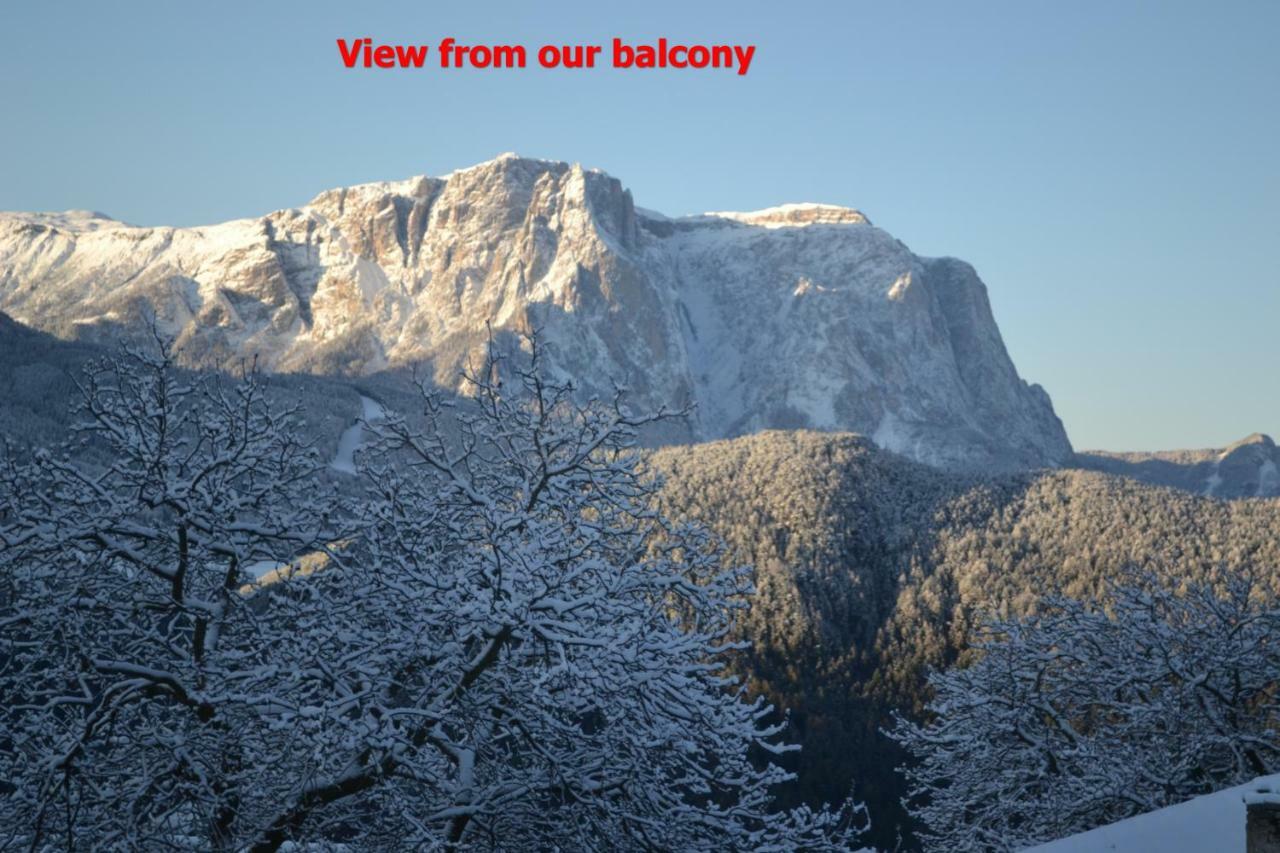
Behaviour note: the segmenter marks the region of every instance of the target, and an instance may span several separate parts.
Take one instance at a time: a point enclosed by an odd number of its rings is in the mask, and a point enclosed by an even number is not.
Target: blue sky
[[[640,205],[673,214],[818,200],[857,207],[922,255],[957,255],[975,264],[986,282],[1007,345],[1022,375],[1046,386],[1077,448],[1144,449],[1221,445],[1256,430],[1280,433],[1280,268],[1273,257],[1280,235],[1280,2],[864,2],[432,3],[4,3],[0,8],[0,209],[96,209],[138,224],[199,224],[301,204],[324,187],[452,170],[509,151],[601,167],[624,180]],[[467,43],[606,43],[612,37],[757,44],[751,73],[515,70],[350,71],[340,65],[336,37],[434,44],[447,35]]]

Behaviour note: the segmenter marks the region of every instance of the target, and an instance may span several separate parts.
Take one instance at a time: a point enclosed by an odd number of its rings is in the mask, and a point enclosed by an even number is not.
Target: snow
[[[85,335],[115,336],[127,325],[110,322],[144,301],[154,310],[166,335],[193,342],[190,350],[252,354],[263,369],[275,372],[331,370],[358,377],[394,367],[431,363],[436,383],[466,393],[457,377],[489,333],[518,328],[532,315],[540,318],[554,374],[574,377],[584,396],[608,393],[616,380],[631,387],[630,404],[640,409],[697,405],[686,429],[701,439],[721,438],[770,427],[809,426],[866,433],[877,426],[870,399],[893,401],[893,410],[928,460],[986,467],[1026,456],[1034,465],[1069,455],[1065,434],[1053,427],[1046,400],[1023,389],[988,312],[939,326],[938,299],[945,293],[981,291],[973,272],[928,274],[933,266],[851,208],[812,203],[667,220],[658,212],[635,209],[621,185],[601,173],[565,163],[504,156],[448,175],[364,184],[322,192],[309,204],[254,218],[195,228],[134,228],[83,214],[64,214],[57,229],[28,228],[32,214],[0,214],[0,310],[45,331],[75,323],[90,326]],[[363,434],[353,427],[333,461],[334,470],[351,471]],[[967,375],[992,377],[977,396],[962,380],[958,365]],[[983,342],[958,359],[952,335]],[[651,230],[630,226],[636,216],[670,226]]]
[[[1274,460],[1268,458],[1259,466],[1259,478],[1257,496],[1264,497],[1280,490],[1280,470]]]
[[[748,212],[723,211],[709,212],[703,215],[710,218],[728,219],[766,228],[800,227],[816,224],[841,224],[870,225],[869,221],[861,212],[851,208],[835,205],[806,202],[802,203],[790,203]]]
[[[1268,776],[1259,777],[1248,785],[1244,798],[1247,805],[1263,804],[1268,805],[1280,805],[1280,773]]]
[[[289,564],[271,560],[261,560],[246,564],[242,570],[256,581],[260,581],[266,576],[271,573],[287,568]]]
[[[445,172],[438,176],[441,180],[447,180],[460,175],[490,168],[495,164],[512,161],[521,160],[546,166],[560,166],[561,162],[539,158],[524,157],[515,152],[504,152],[489,160],[470,166],[464,167]]]
[[[362,441],[363,427],[359,422],[345,429],[340,438],[337,451],[330,467],[341,472],[355,474],[354,456]]]
[[[909,424],[902,421],[893,411],[884,411],[879,424],[870,437],[875,444],[882,449],[920,459],[928,459],[928,452],[923,446],[919,436],[913,435]]]
[[[130,228],[128,224],[112,218],[104,213],[88,210],[68,210],[59,212],[23,212],[17,211],[3,212],[4,219],[19,224],[53,227],[72,232],[96,231],[101,229]]]
[[[1102,853],[1108,851],[1179,853],[1203,853],[1207,851],[1244,851],[1245,845],[1246,812],[1245,797],[1253,791],[1259,783],[1277,777],[1265,777],[1259,780],[1200,797],[1172,806],[1029,849],[1038,853]]]
[[[332,469],[353,475],[356,471],[355,462],[355,453],[363,446],[365,425],[383,419],[386,412],[380,403],[366,396],[360,395],[362,414],[360,419],[349,427],[341,434],[335,456],[330,465]]]
[[[672,218],[660,212],[651,209],[636,205],[634,209],[637,214],[644,218],[659,222],[670,222],[674,221]]]
[[[1220,473],[1220,468],[1219,463],[1215,463],[1213,471],[1207,479],[1205,489],[1203,494],[1208,497],[1212,497],[1223,482],[1223,478]]]

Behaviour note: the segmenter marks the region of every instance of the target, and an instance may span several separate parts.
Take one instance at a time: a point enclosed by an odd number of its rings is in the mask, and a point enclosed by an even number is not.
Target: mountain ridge
[[[1210,497],[1228,498],[1253,497],[1280,497],[1280,449],[1268,434],[1255,432],[1222,448],[1141,452],[1081,451],[1076,454],[1077,467],[1124,475],[1156,484],[1172,486]]]
[[[956,259],[919,257],[854,209],[811,203],[670,219],[635,207],[629,190],[607,173],[561,162],[506,156],[443,175],[327,189],[305,205],[252,218],[193,228],[133,227],[89,213],[0,214],[0,307],[20,321],[63,338],[107,342],[136,333],[152,316],[193,366],[223,367],[249,357],[274,371],[360,376],[408,366],[424,367],[439,385],[456,391],[464,365],[475,362],[492,329],[502,337],[539,329],[551,370],[575,380],[586,394],[607,395],[621,381],[640,408],[697,406],[691,417],[659,441],[713,440],[775,427],[864,432],[888,449],[943,467],[1001,470],[1066,464],[1073,451],[1045,391],[1020,379],[995,324],[985,288],[972,267]]]

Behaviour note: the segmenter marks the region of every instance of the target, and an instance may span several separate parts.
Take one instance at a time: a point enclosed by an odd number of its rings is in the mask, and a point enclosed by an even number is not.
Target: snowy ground
[[[346,429],[340,437],[337,450],[334,457],[329,464],[331,469],[352,475],[356,472],[355,455],[366,442],[365,425],[383,419],[386,411],[381,404],[371,398],[360,395],[362,410],[360,419]],[[270,560],[262,560],[244,565],[243,572],[255,582],[259,582],[272,573],[288,568],[289,564]]]
[[[340,437],[336,454],[329,466],[335,470],[345,473],[355,474],[355,455],[364,442],[365,424],[380,420],[385,417],[385,410],[377,401],[361,395],[362,414],[361,420],[347,428]]]
[[[1258,782],[1251,782],[1079,834],[1030,849],[1036,853],[1103,853],[1108,850],[1123,853],[1146,853],[1150,851],[1162,853],[1206,853],[1211,850],[1232,853],[1245,851],[1246,810],[1243,796]]]

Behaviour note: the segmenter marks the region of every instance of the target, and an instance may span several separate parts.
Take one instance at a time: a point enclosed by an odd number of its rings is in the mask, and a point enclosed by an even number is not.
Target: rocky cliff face
[[[968,468],[1004,468],[1062,464],[1072,451],[1044,390],[1021,381],[1004,348],[982,284],[971,267],[953,259],[922,259],[854,210],[821,205],[790,205],[765,211],[673,219],[638,210],[617,179],[578,166],[506,156],[447,176],[325,191],[304,207],[204,228],[134,228],[94,213],[0,214],[0,308],[27,324],[67,338],[107,340],[135,332],[153,316],[191,364],[225,366],[251,356],[272,370],[358,376],[410,364],[426,365],[444,387],[458,388],[460,368],[478,356],[488,333],[540,329],[552,368],[575,379],[586,393],[606,393],[623,383],[640,406],[696,404],[686,438],[724,438],[769,427],[862,431],[883,446],[929,463]]]

